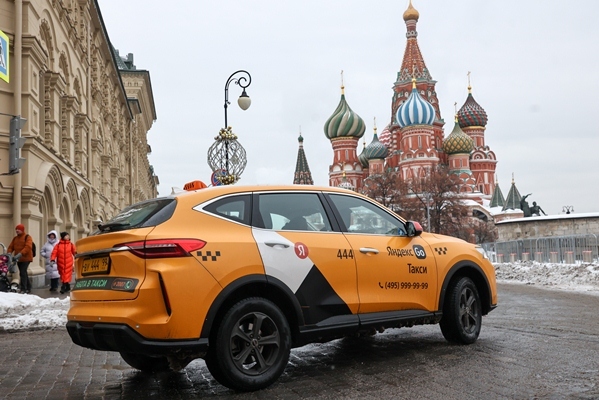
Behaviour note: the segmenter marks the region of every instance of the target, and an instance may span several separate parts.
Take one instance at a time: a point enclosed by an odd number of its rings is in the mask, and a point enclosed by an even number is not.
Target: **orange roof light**
[[[185,184],[183,188],[186,191],[192,191],[202,189],[207,187],[207,185],[201,181],[200,180],[196,180]]]

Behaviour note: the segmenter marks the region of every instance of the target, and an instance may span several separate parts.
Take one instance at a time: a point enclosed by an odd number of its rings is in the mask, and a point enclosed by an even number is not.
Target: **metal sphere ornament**
[[[233,133],[232,129],[229,125],[227,128],[221,128],[218,134],[215,138],[215,142],[211,146],[208,151],[208,164],[213,172],[218,171],[225,171],[216,177],[222,185],[228,185],[236,183],[240,178],[247,164],[246,152],[242,145],[237,140],[237,135]]]

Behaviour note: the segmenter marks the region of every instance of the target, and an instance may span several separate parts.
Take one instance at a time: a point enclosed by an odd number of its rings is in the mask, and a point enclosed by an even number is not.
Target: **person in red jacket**
[[[31,282],[28,276],[28,270],[29,264],[33,261],[32,244],[33,242],[31,236],[25,233],[25,228],[23,224],[19,224],[15,227],[16,235],[12,240],[7,249],[7,252],[11,254],[18,260],[17,264],[19,269],[21,290],[22,293],[31,293]]]
[[[61,294],[70,291],[70,282],[72,278],[74,259],[76,252],[75,245],[70,240],[70,235],[66,232],[60,232],[61,240],[55,246],[51,255],[51,262],[56,262],[62,284],[60,292]]]

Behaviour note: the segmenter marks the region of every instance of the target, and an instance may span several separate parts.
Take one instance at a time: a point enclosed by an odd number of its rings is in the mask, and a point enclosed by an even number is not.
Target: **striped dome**
[[[474,142],[471,137],[464,133],[460,127],[456,116],[456,121],[453,130],[443,143],[443,150],[446,154],[450,155],[455,154],[469,154],[474,148]]]
[[[435,119],[435,112],[434,107],[419,94],[416,88],[415,79],[412,79],[413,84],[413,88],[411,93],[407,100],[398,108],[396,116],[397,121],[401,129],[402,128],[414,125],[432,125]]]
[[[377,159],[384,159],[388,154],[388,149],[384,144],[379,141],[377,134],[375,129],[374,137],[372,141],[365,149],[365,155],[368,160]]]
[[[364,122],[360,116],[351,110],[351,109],[347,103],[342,89],[342,93],[340,101],[336,109],[326,122],[324,126],[324,132],[328,139],[332,139],[346,137],[350,137],[361,138],[365,132],[365,126]]]
[[[369,166],[368,159],[366,156],[366,144],[364,140],[364,143],[362,151],[358,157],[358,159],[363,168],[368,168]]]
[[[488,121],[486,112],[474,99],[471,92],[471,88],[468,87],[469,93],[466,101],[463,105],[458,112],[458,120],[461,128],[477,126],[485,127]]]
[[[380,142],[384,144],[387,148],[390,148],[392,143],[391,131],[390,130],[390,125],[387,125],[383,130],[380,135],[379,138]]]

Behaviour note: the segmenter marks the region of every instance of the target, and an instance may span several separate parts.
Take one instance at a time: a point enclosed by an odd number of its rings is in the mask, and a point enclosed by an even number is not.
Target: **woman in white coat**
[[[58,242],[57,237],[57,231],[53,230],[47,234],[48,239],[46,243],[42,246],[40,253],[43,258],[44,256],[45,262],[46,276],[50,281],[50,291],[57,291],[60,276],[57,267],[56,263],[51,262],[50,258],[54,247]]]

